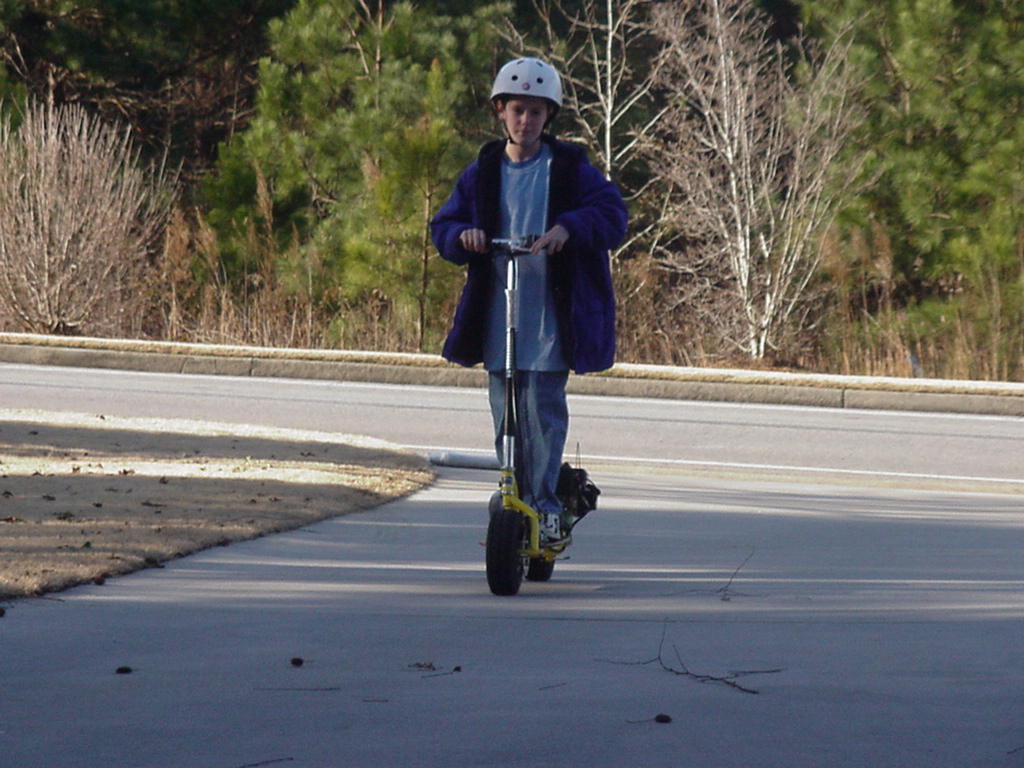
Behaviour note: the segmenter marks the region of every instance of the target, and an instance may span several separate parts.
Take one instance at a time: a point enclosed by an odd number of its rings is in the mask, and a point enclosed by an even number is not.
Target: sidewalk
[[[441,467],[437,483],[385,506],[183,558],[53,595],[8,603],[0,620],[0,768],[342,768],[490,767],[801,768],[1023,768],[1024,752],[1021,645],[1024,538],[1017,495],[816,485],[690,477],[608,475],[601,504],[550,583],[527,584],[517,598],[497,599],[486,591],[481,540],[492,475]],[[109,474],[78,501],[115,512],[106,495],[135,499],[134,510],[170,518],[176,491],[219,491],[221,480],[197,480],[225,458],[231,495],[243,501],[247,521],[256,509],[249,497],[277,506],[287,501],[283,488],[254,486],[265,479],[234,472],[250,459],[341,460],[322,445],[295,445],[287,456],[264,435],[196,440],[194,428],[151,434],[150,425],[110,423],[119,432],[85,445],[90,455],[63,456],[84,443],[64,427],[19,425],[21,454],[55,452],[88,482],[86,462],[102,463]],[[62,339],[60,345],[0,342],[0,358],[18,362],[247,375],[295,375],[304,367],[318,378],[408,376],[413,383],[473,386],[480,373],[449,368],[433,357],[324,355],[227,348],[142,348],[114,341],[96,348]],[[1020,386],[931,381],[927,392],[896,381],[845,378],[714,372],[621,368],[622,376],[579,378],[575,386],[621,387],[624,395],[669,396],[673,387],[703,387],[708,399],[795,397],[838,390],[842,408],[873,393],[925,406],[943,397],[962,406],[1024,403]],[[202,458],[187,478],[141,461],[167,457]],[[336,491],[305,484],[296,496],[301,506]],[[78,548],[101,539],[68,518]],[[69,485],[62,479],[52,502],[62,502]]]
[[[1022,543],[1016,497],[926,492],[908,500],[904,493],[818,486],[813,496],[787,485],[704,481],[607,476],[601,505],[549,583],[527,583],[515,598],[496,598],[487,591],[480,540],[490,479],[485,473],[444,469],[436,485],[385,507],[174,561],[165,567],[82,587],[49,599],[20,601],[0,621],[0,765],[4,768],[510,768],[627,768],[1021,768],[1024,764],[1024,667],[1021,663]]]

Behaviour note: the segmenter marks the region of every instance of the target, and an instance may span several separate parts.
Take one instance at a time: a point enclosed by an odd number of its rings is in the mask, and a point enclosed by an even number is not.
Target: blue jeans
[[[569,371],[517,371],[516,378],[518,432],[515,462],[520,493],[524,501],[542,514],[561,513],[562,505],[556,494],[557,485],[568,428],[568,410],[565,392]],[[491,372],[489,379],[489,396],[495,432],[495,445],[499,461],[503,461],[503,443],[505,380],[503,372]]]

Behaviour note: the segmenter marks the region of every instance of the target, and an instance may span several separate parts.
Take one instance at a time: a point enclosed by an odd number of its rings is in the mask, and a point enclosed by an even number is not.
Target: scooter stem
[[[503,468],[510,472],[514,472],[515,441],[518,427],[516,418],[515,397],[516,334],[518,319],[518,261],[514,252],[510,248],[507,257],[505,298],[506,302],[505,312],[506,328],[504,424],[503,439]]]

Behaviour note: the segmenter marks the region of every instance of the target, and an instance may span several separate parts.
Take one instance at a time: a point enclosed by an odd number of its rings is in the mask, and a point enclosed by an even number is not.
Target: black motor
[[[567,462],[561,465],[556,493],[562,502],[566,512],[573,518],[578,519],[597,508],[597,499],[600,494],[600,490],[590,479],[586,470],[581,468],[574,468]]]

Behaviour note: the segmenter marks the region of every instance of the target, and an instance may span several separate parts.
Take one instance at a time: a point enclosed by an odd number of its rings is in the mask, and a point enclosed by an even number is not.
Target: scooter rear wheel
[[[524,574],[524,559],[520,552],[522,547],[525,528],[523,517],[519,512],[509,509],[500,509],[491,514],[487,532],[486,549],[486,569],[488,585],[494,595],[514,595],[518,593]]]
[[[529,565],[526,574],[526,579],[530,581],[536,581],[541,582],[550,580],[553,574],[555,561],[544,558],[530,558]]]

